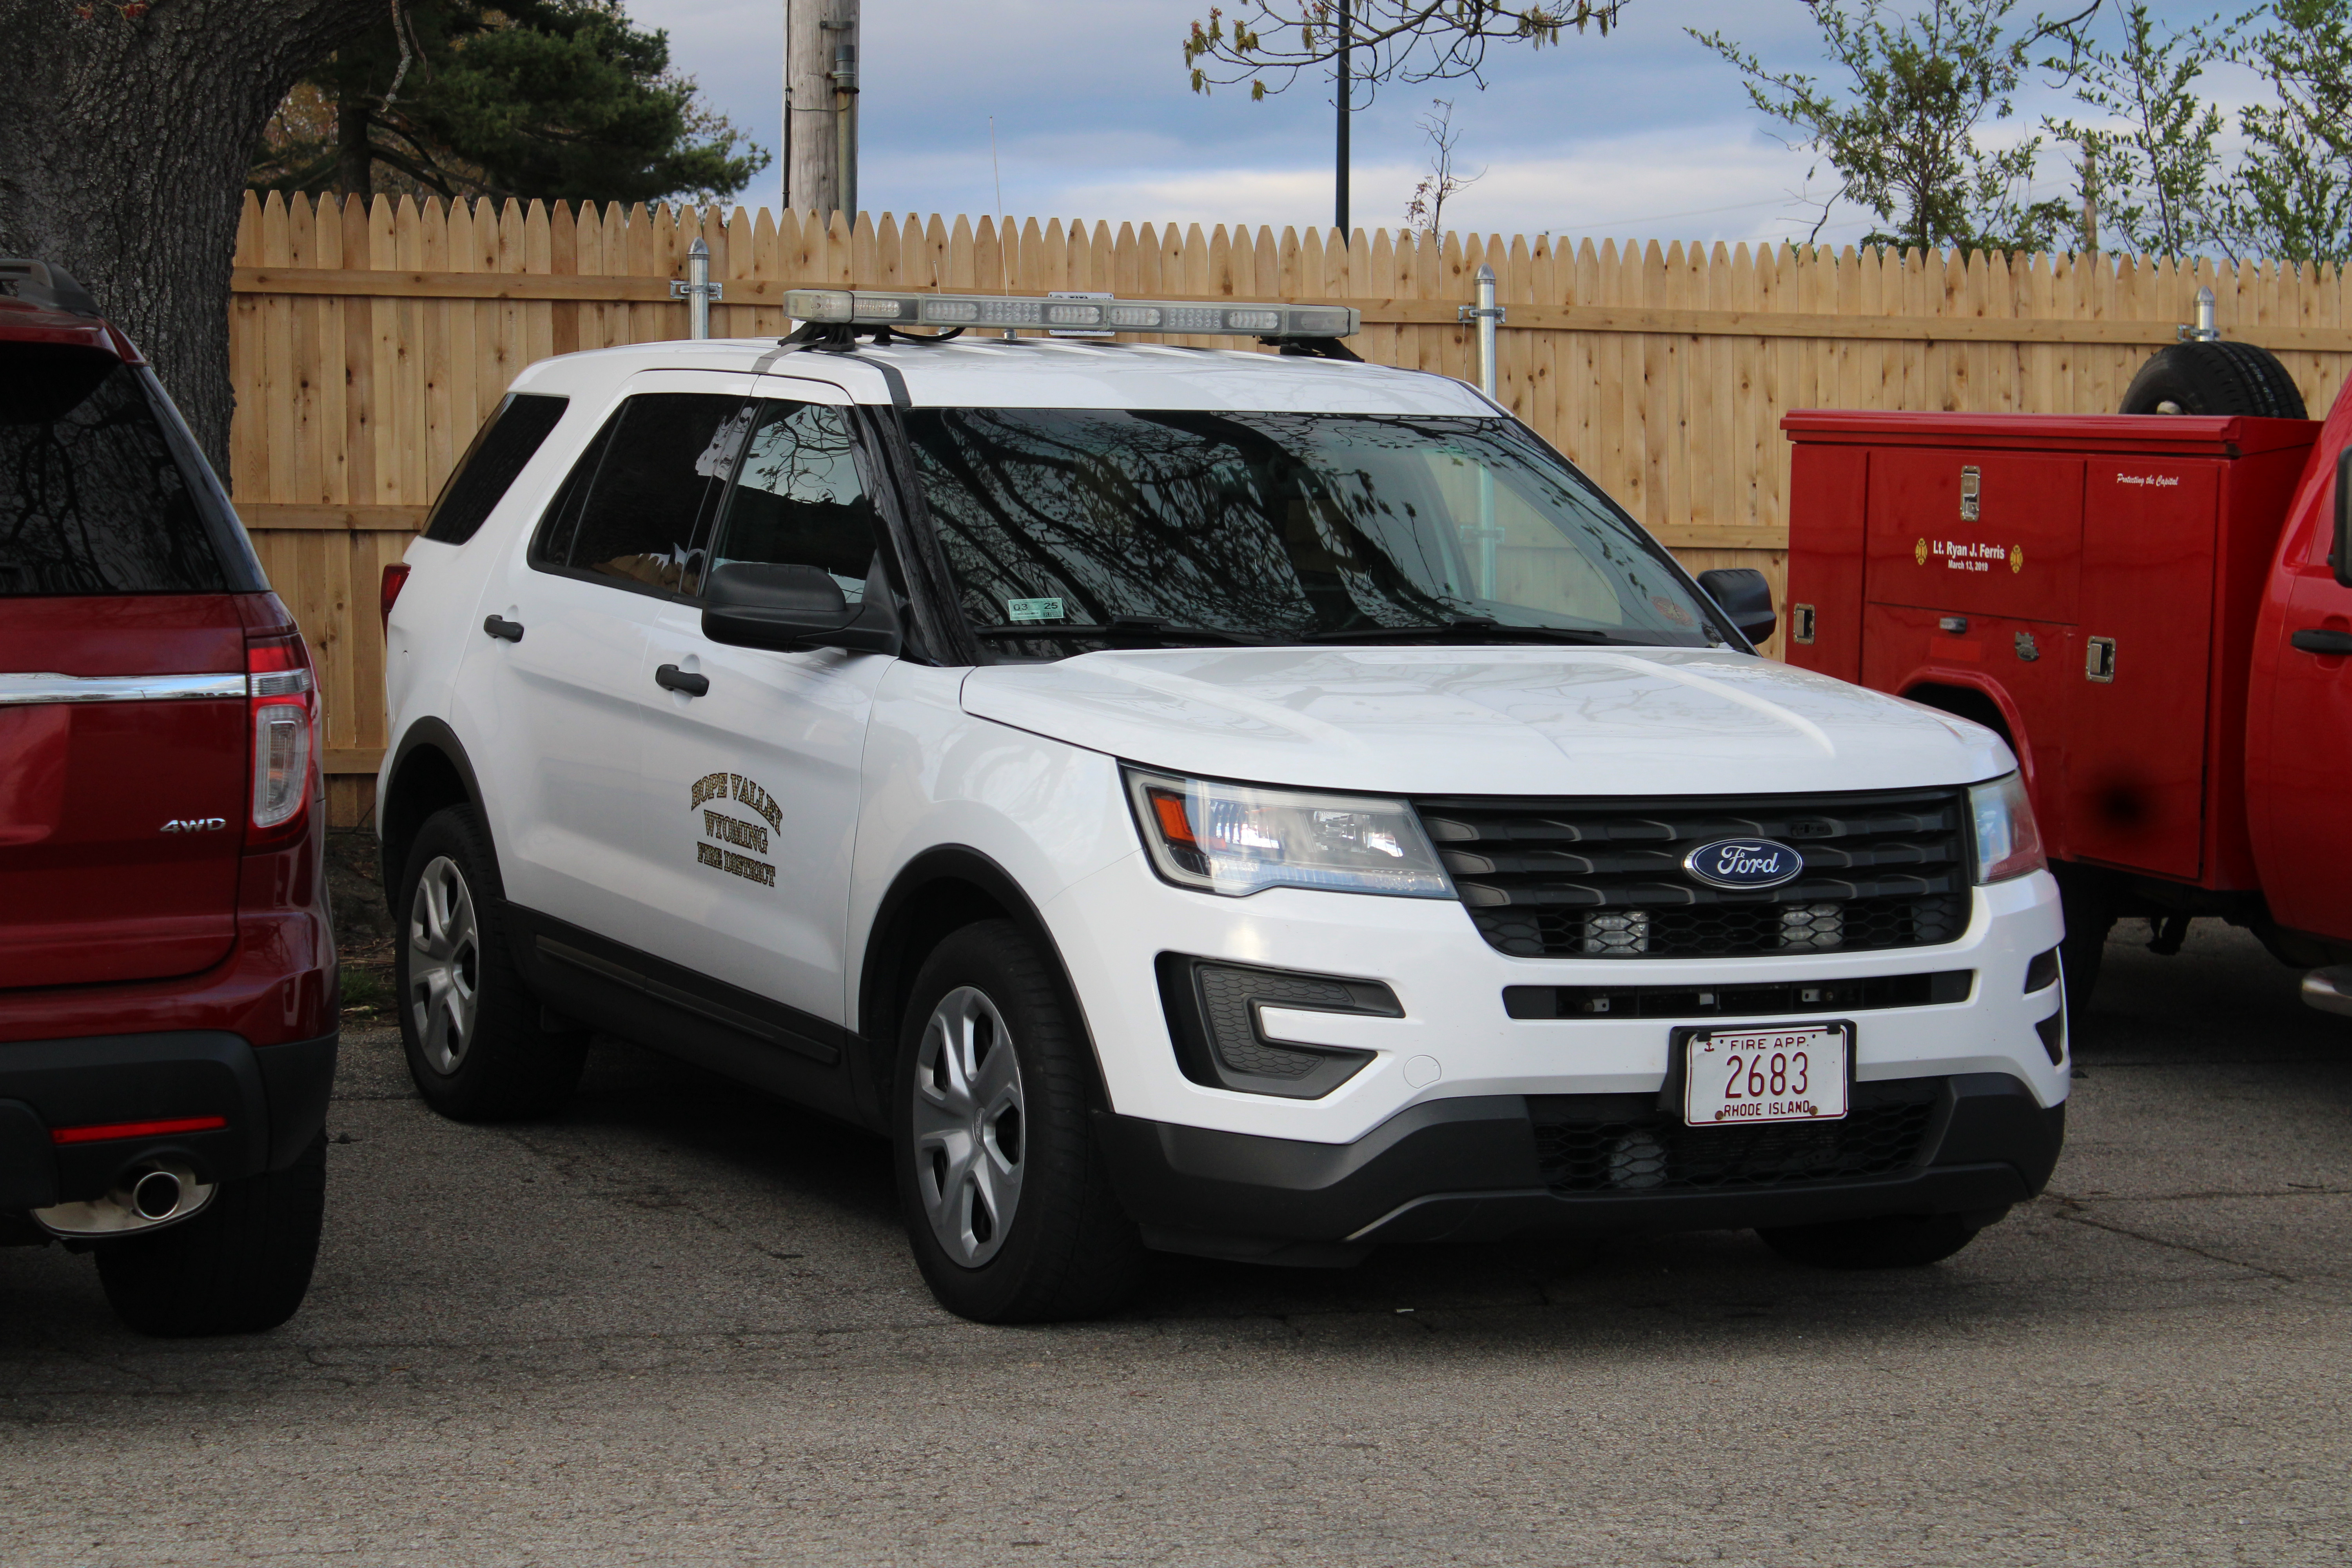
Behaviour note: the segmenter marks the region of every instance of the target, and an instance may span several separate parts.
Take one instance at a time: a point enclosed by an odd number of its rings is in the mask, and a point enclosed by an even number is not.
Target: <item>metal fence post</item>
[[[1496,302],[1496,277],[1490,264],[1483,263],[1475,275],[1477,304],[1460,307],[1458,319],[1465,322],[1475,321],[1477,331],[1480,389],[1491,402],[1496,395],[1496,329],[1506,313]],[[1477,593],[1482,599],[1495,599],[1498,586],[1498,547],[1507,531],[1496,524],[1495,485],[1493,471],[1482,463],[1477,473],[1477,521],[1465,531],[1476,542]]]
[[[1475,275],[1477,300],[1475,306],[1460,306],[1457,319],[1466,324],[1475,321],[1478,329],[1479,387],[1491,400],[1496,396],[1496,347],[1497,328],[1507,312],[1496,304],[1496,277],[1490,264],[1483,263]]]
[[[2196,300],[2196,322],[2194,326],[2183,325],[2177,329],[2178,341],[2188,342],[2217,341],[2221,336],[2215,322],[2215,293],[2210,286],[2200,286]]]
[[[671,280],[670,289],[671,297],[688,299],[689,308],[689,338],[697,341],[709,337],[709,305],[723,296],[723,286],[709,281],[710,251],[704,238],[697,235],[689,247],[687,280]]]

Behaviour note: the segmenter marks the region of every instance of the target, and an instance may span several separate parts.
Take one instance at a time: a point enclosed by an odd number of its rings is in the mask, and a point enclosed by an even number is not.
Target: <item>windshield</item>
[[[997,652],[1066,653],[1087,627],[1105,636],[1194,633],[1221,641],[1494,639],[1708,646],[1707,611],[1666,555],[1585,479],[1507,419],[1327,414],[948,408],[910,410],[907,419],[928,500],[966,616]]]

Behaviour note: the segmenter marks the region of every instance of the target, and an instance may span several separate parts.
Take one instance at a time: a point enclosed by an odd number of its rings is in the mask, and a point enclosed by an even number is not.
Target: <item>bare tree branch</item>
[[[1460,174],[1454,153],[1461,133],[1452,120],[1454,105],[1451,100],[1433,100],[1433,112],[1416,121],[1416,129],[1422,131],[1431,144],[1431,170],[1415,187],[1405,216],[1406,226],[1426,230],[1433,235],[1443,232],[1442,211],[1446,199],[1485,177],[1486,170],[1483,165],[1476,174]]]
[[[1514,5],[1504,0],[1351,0],[1350,76],[1369,86],[1390,80],[1410,83],[1465,77],[1482,85],[1486,53],[1491,42],[1523,43],[1538,48],[1559,43],[1565,30],[1610,32],[1628,0],[1554,0],[1549,4]],[[1194,91],[1248,81],[1254,100],[1287,89],[1301,70],[1329,64],[1338,56],[1339,8],[1335,0],[1247,0],[1246,9],[1228,19],[1219,7],[1192,25],[1182,45]]]

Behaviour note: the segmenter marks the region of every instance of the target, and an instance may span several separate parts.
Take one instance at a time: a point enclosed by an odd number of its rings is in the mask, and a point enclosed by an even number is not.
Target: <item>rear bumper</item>
[[[1892,1214],[1997,1212],[2041,1192],[2063,1145],[2064,1104],[2043,1109],[2025,1083],[2003,1074],[1978,1073],[1937,1079],[1917,1154],[1900,1168],[1862,1178],[1789,1181],[1775,1184],[1663,1185],[1652,1190],[1560,1190],[1549,1178],[1537,1134],[1548,1110],[1527,1096],[1462,1097],[1415,1103],[1352,1144],[1323,1144],[1247,1135],[1098,1112],[1096,1130],[1118,1194],[1152,1245],[1172,1251],[1273,1262],[1343,1263],[1381,1242],[1486,1241],[1517,1237],[1607,1231],[1660,1231],[1788,1226]]]
[[[168,1155],[185,1162],[205,1183],[232,1180],[283,1167],[297,1159],[323,1128],[340,1034],[257,1047],[226,1031],[185,1030],[0,1044],[0,1211],[37,1208],[100,1197],[128,1170]],[[219,1117],[225,1125],[203,1131],[58,1144],[52,1130]]]

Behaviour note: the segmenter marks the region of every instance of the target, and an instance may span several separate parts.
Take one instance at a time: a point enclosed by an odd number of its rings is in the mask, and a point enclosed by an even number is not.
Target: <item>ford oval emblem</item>
[[[1696,847],[1684,858],[1683,867],[1695,879],[1718,888],[1747,890],[1769,889],[1789,882],[1802,874],[1803,859],[1798,849],[1770,839],[1730,839],[1717,840]]]

